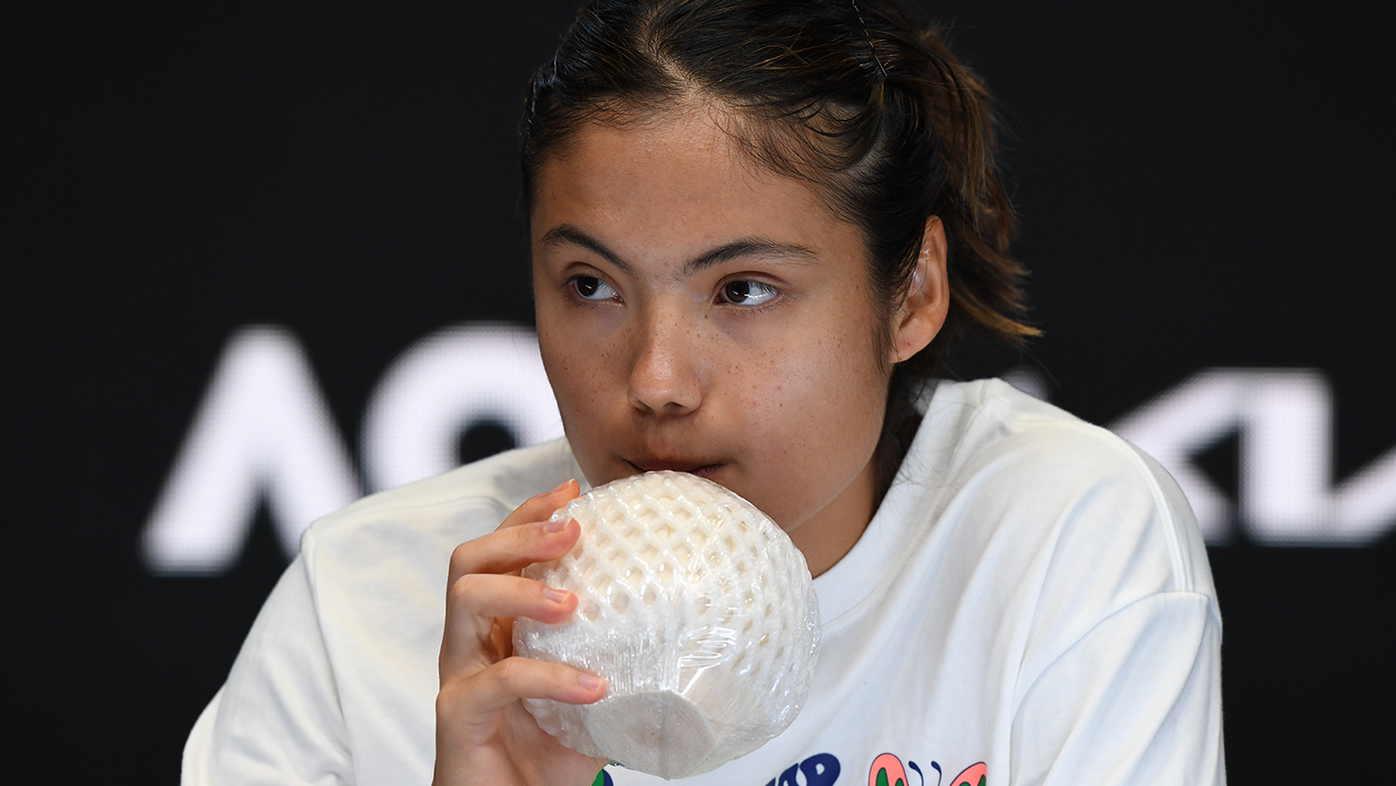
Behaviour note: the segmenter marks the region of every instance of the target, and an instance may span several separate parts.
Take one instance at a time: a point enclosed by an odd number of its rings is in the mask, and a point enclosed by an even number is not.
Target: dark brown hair
[[[928,217],[939,216],[946,231],[951,304],[944,327],[927,348],[893,369],[876,467],[878,500],[889,486],[921,419],[915,403],[926,382],[945,372],[952,351],[974,333],[1017,344],[1038,332],[1024,323],[1023,269],[1007,252],[1015,221],[996,166],[996,123],[985,88],[949,51],[938,29],[922,27],[894,0],[594,0],[583,7],[552,58],[531,77],[520,129],[525,212],[531,206],[535,177],[545,157],[564,151],[571,134],[586,121],[620,123],[701,97],[722,108],[729,130],[754,159],[776,171],[815,183],[833,210],[860,228],[866,240],[872,283],[888,326],[911,282]]]

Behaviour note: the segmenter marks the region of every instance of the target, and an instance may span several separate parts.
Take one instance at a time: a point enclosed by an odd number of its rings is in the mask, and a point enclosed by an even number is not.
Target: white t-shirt
[[[824,626],[821,652],[807,706],[788,730],[755,752],[686,783],[815,786],[888,783],[989,784],[1224,784],[1220,690],[1220,616],[1202,539],[1183,495],[1159,466],[1123,440],[996,381],[940,384],[899,474],[864,535],[841,561],[814,581]],[[200,718],[185,748],[183,783],[407,784],[431,782],[434,757],[434,713],[448,558],[457,543],[488,533],[523,500],[581,473],[564,440],[508,453],[361,501],[314,524],[254,625],[225,685]],[[621,786],[659,782],[657,778],[611,767],[604,777]]]

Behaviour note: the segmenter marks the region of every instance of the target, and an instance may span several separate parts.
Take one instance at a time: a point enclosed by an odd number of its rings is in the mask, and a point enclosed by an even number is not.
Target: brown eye
[[[723,301],[737,305],[754,306],[762,305],[768,302],[778,295],[779,291],[769,285],[760,282],[747,280],[736,280],[725,283],[722,288],[721,297]]]
[[[601,301],[613,299],[617,294],[613,287],[597,277],[589,276],[576,276],[571,281],[571,285],[581,298],[592,301]]]

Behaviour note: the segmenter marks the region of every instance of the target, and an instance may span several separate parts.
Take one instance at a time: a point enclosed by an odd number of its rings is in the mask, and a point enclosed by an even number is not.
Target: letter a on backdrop
[[[360,495],[352,463],[300,344],[290,332],[278,327],[250,326],[237,331],[229,341],[166,484],[159,497],[142,536],[142,552],[149,569],[156,574],[219,574],[239,558],[259,502],[266,499],[281,543],[288,556],[296,554],[300,534],[312,520],[347,504]]]

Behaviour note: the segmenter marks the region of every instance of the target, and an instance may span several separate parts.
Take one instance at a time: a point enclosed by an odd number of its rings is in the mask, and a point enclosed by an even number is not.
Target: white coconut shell
[[[556,513],[554,519],[575,518],[583,530],[577,545],[560,560],[529,566],[523,575],[578,594],[581,603],[571,619],[555,626],[521,618],[514,622],[514,647],[524,657],[568,664],[608,680],[607,696],[593,705],[569,705],[541,699],[524,702],[541,727],[575,750],[661,777],[674,778],[705,772],[756,749],[789,726],[805,702],[821,638],[818,604],[805,559],[779,527],[750,503],[716,483],[689,474],[665,471],[632,476],[595,488]]]

